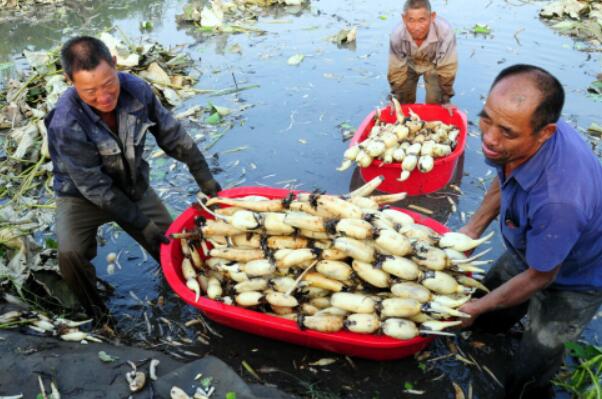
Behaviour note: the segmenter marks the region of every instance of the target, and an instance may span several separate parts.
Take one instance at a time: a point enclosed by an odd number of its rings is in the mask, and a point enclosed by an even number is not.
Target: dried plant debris
[[[4,12],[9,11],[27,11],[40,6],[53,5],[55,6],[64,4],[64,0],[0,0],[0,11]]]
[[[230,1],[212,0],[208,3],[192,0],[184,8],[183,13],[176,16],[176,21],[181,24],[191,25],[203,32],[218,33],[238,33],[247,32],[264,33],[264,31],[254,27],[257,21],[259,16],[264,15],[267,8],[275,6],[302,7],[308,4],[310,0],[234,0]]]
[[[335,43],[339,45],[350,44],[356,42],[357,32],[357,27],[353,27],[347,28],[342,29],[336,34],[330,37],[330,41]]]
[[[559,0],[546,4],[540,11],[540,17],[550,19],[552,23],[552,28],[562,33],[574,36],[582,40],[590,42],[588,46],[577,46],[578,49],[586,51],[596,51],[601,49],[602,35],[602,6],[601,2],[570,0]]]
[[[587,89],[588,96],[593,99],[597,101],[602,101],[602,74],[598,74],[598,80],[594,81],[590,85]]]

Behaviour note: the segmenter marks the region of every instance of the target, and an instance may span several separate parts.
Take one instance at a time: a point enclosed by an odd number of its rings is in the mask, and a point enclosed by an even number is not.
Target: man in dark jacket
[[[115,60],[104,43],[96,38],[82,36],[74,38],[65,43],[61,51],[61,60],[65,75],[74,86],[64,93],[45,121],[48,129],[49,147],[54,169],[54,189],[57,196],[56,229],[58,240],[58,261],[61,273],[88,313],[99,320],[108,312],[96,289],[96,272],[90,260],[96,256],[96,237],[98,226],[114,220],[144,247],[155,259],[159,260],[159,245],[168,241],[164,234],[171,222],[171,218],[165,207],[149,184],[149,165],[142,157],[147,132],[153,134],[159,147],[172,157],[185,163],[202,191],[213,197],[221,188],[212,175],[202,154],[178,121],[161,104],[147,83],[137,77],[116,71]]]

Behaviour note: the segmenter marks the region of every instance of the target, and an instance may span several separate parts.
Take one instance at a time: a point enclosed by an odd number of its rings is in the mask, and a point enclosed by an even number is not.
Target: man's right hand
[[[210,180],[203,181],[203,182],[200,186],[201,191],[207,195],[211,197],[214,197],[218,195],[216,194],[222,190],[222,189],[219,183],[214,179],[210,179]]]
[[[469,225],[465,225],[458,230],[459,233],[462,233],[474,239],[478,239],[480,237],[480,233],[471,228]]]
[[[143,228],[142,234],[145,240],[153,246],[158,247],[162,244],[167,244],[170,242],[169,240],[154,222],[150,221],[144,229]]]

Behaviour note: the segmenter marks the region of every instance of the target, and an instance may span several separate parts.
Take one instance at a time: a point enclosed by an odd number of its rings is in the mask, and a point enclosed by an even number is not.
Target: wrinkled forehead
[[[431,13],[427,8],[423,7],[418,7],[420,8],[410,8],[402,14],[405,17],[428,17],[432,14]]]
[[[488,97],[488,101],[491,99],[498,99],[512,104],[516,104],[527,107],[529,105],[538,105],[541,100],[542,96],[533,79],[533,78],[526,74],[508,76],[496,83],[491,89]]]
[[[541,95],[533,83],[528,81],[508,77],[498,82],[491,90],[487,98],[483,111],[491,117],[504,119],[508,125],[523,124],[521,123],[529,124],[535,112],[541,101]]]
[[[80,87],[84,87],[101,85],[115,79],[117,72],[115,68],[103,60],[94,68],[89,70],[83,69],[78,69],[72,73],[73,77],[72,82]]]

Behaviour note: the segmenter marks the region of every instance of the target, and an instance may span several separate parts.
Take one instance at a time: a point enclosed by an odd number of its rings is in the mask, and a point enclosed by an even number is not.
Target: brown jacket
[[[443,103],[447,103],[454,94],[453,85],[458,66],[455,33],[450,25],[442,17],[437,17],[431,25],[428,36],[419,48],[417,46],[402,22],[391,32],[388,72],[388,79],[393,93],[400,90],[407,77],[408,67],[420,75],[434,70],[437,75],[441,89]]]

